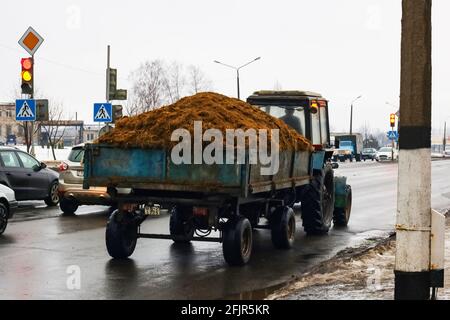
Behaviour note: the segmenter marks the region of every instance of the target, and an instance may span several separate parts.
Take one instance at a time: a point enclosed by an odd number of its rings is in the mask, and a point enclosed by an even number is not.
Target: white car
[[[8,221],[12,216],[15,209],[17,208],[18,204],[15,198],[15,194],[13,190],[8,187],[4,185],[0,184],[0,235],[3,234],[7,227]]]
[[[383,147],[377,152],[376,157],[376,161],[392,161],[392,151],[393,151],[394,160],[398,160],[398,150],[396,149],[394,149],[394,151],[392,147]]]

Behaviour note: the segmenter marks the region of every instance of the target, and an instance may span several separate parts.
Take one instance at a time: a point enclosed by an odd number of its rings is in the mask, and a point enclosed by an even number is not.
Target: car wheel
[[[3,234],[6,229],[8,222],[8,218],[9,216],[7,207],[2,203],[0,203],[0,235]]]
[[[51,184],[49,191],[49,195],[48,198],[45,199],[45,204],[46,202],[47,206],[56,206],[59,204],[60,198],[59,200],[58,187],[58,183],[59,182],[55,181]]]
[[[74,199],[68,199],[63,197],[60,201],[60,203],[59,203],[61,211],[63,211],[63,213],[67,215],[71,215],[75,213],[77,211],[78,207],[79,206],[77,201]]]

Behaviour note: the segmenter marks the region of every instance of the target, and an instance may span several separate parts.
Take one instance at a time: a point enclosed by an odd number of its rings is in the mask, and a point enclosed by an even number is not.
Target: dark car
[[[0,147],[0,184],[4,184],[14,190],[17,201],[34,200],[44,200],[48,206],[55,206],[59,204],[58,185],[59,174],[56,172],[47,168],[45,164],[40,162],[30,155],[13,147]]]
[[[369,160],[373,161],[376,160],[377,150],[373,148],[367,148],[362,151],[362,160],[367,161],[365,160]]]
[[[17,145],[17,140],[15,135],[8,135],[6,141],[6,145]]]

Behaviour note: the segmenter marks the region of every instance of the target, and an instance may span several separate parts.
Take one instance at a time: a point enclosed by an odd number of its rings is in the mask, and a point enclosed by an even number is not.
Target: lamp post
[[[445,159],[446,155],[447,138],[447,125],[448,121],[450,118],[449,116],[448,119],[447,117],[444,123],[444,128],[443,145],[443,156]]]
[[[447,120],[444,125],[444,131],[443,148],[443,155],[445,159],[446,156],[446,151],[447,135]]]
[[[359,96],[355,99],[352,101],[351,106],[350,124],[350,135],[352,135],[353,131],[353,106],[356,101],[362,98],[362,95]]]
[[[232,66],[221,62],[216,60],[213,62],[230,68],[231,68],[235,70],[237,74],[237,95],[239,100],[240,98],[240,70],[245,67],[252,63],[261,59],[261,57],[257,57],[251,61],[239,67]]]

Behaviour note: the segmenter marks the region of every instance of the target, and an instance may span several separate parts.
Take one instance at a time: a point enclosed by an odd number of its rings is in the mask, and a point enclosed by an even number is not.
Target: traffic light
[[[117,69],[110,68],[107,70],[108,88],[109,94],[107,95],[107,99],[108,101],[117,100],[127,100],[127,90],[119,89],[117,89]]]
[[[108,68],[108,75],[109,93],[109,97],[106,98],[109,100],[114,100],[115,95],[117,90],[117,69]]]
[[[33,90],[34,76],[33,71],[34,63],[33,58],[29,57],[31,58],[22,58],[21,61],[21,65],[22,69],[21,76],[22,83],[21,86],[22,94],[28,94],[32,95],[33,94]]]
[[[396,121],[396,116],[395,114],[391,114],[390,117],[390,125],[393,129],[395,127]]]
[[[112,122],[115,123],[119,118],[123,117],[123,107],[120,105],[113,105],[113,111]]]

